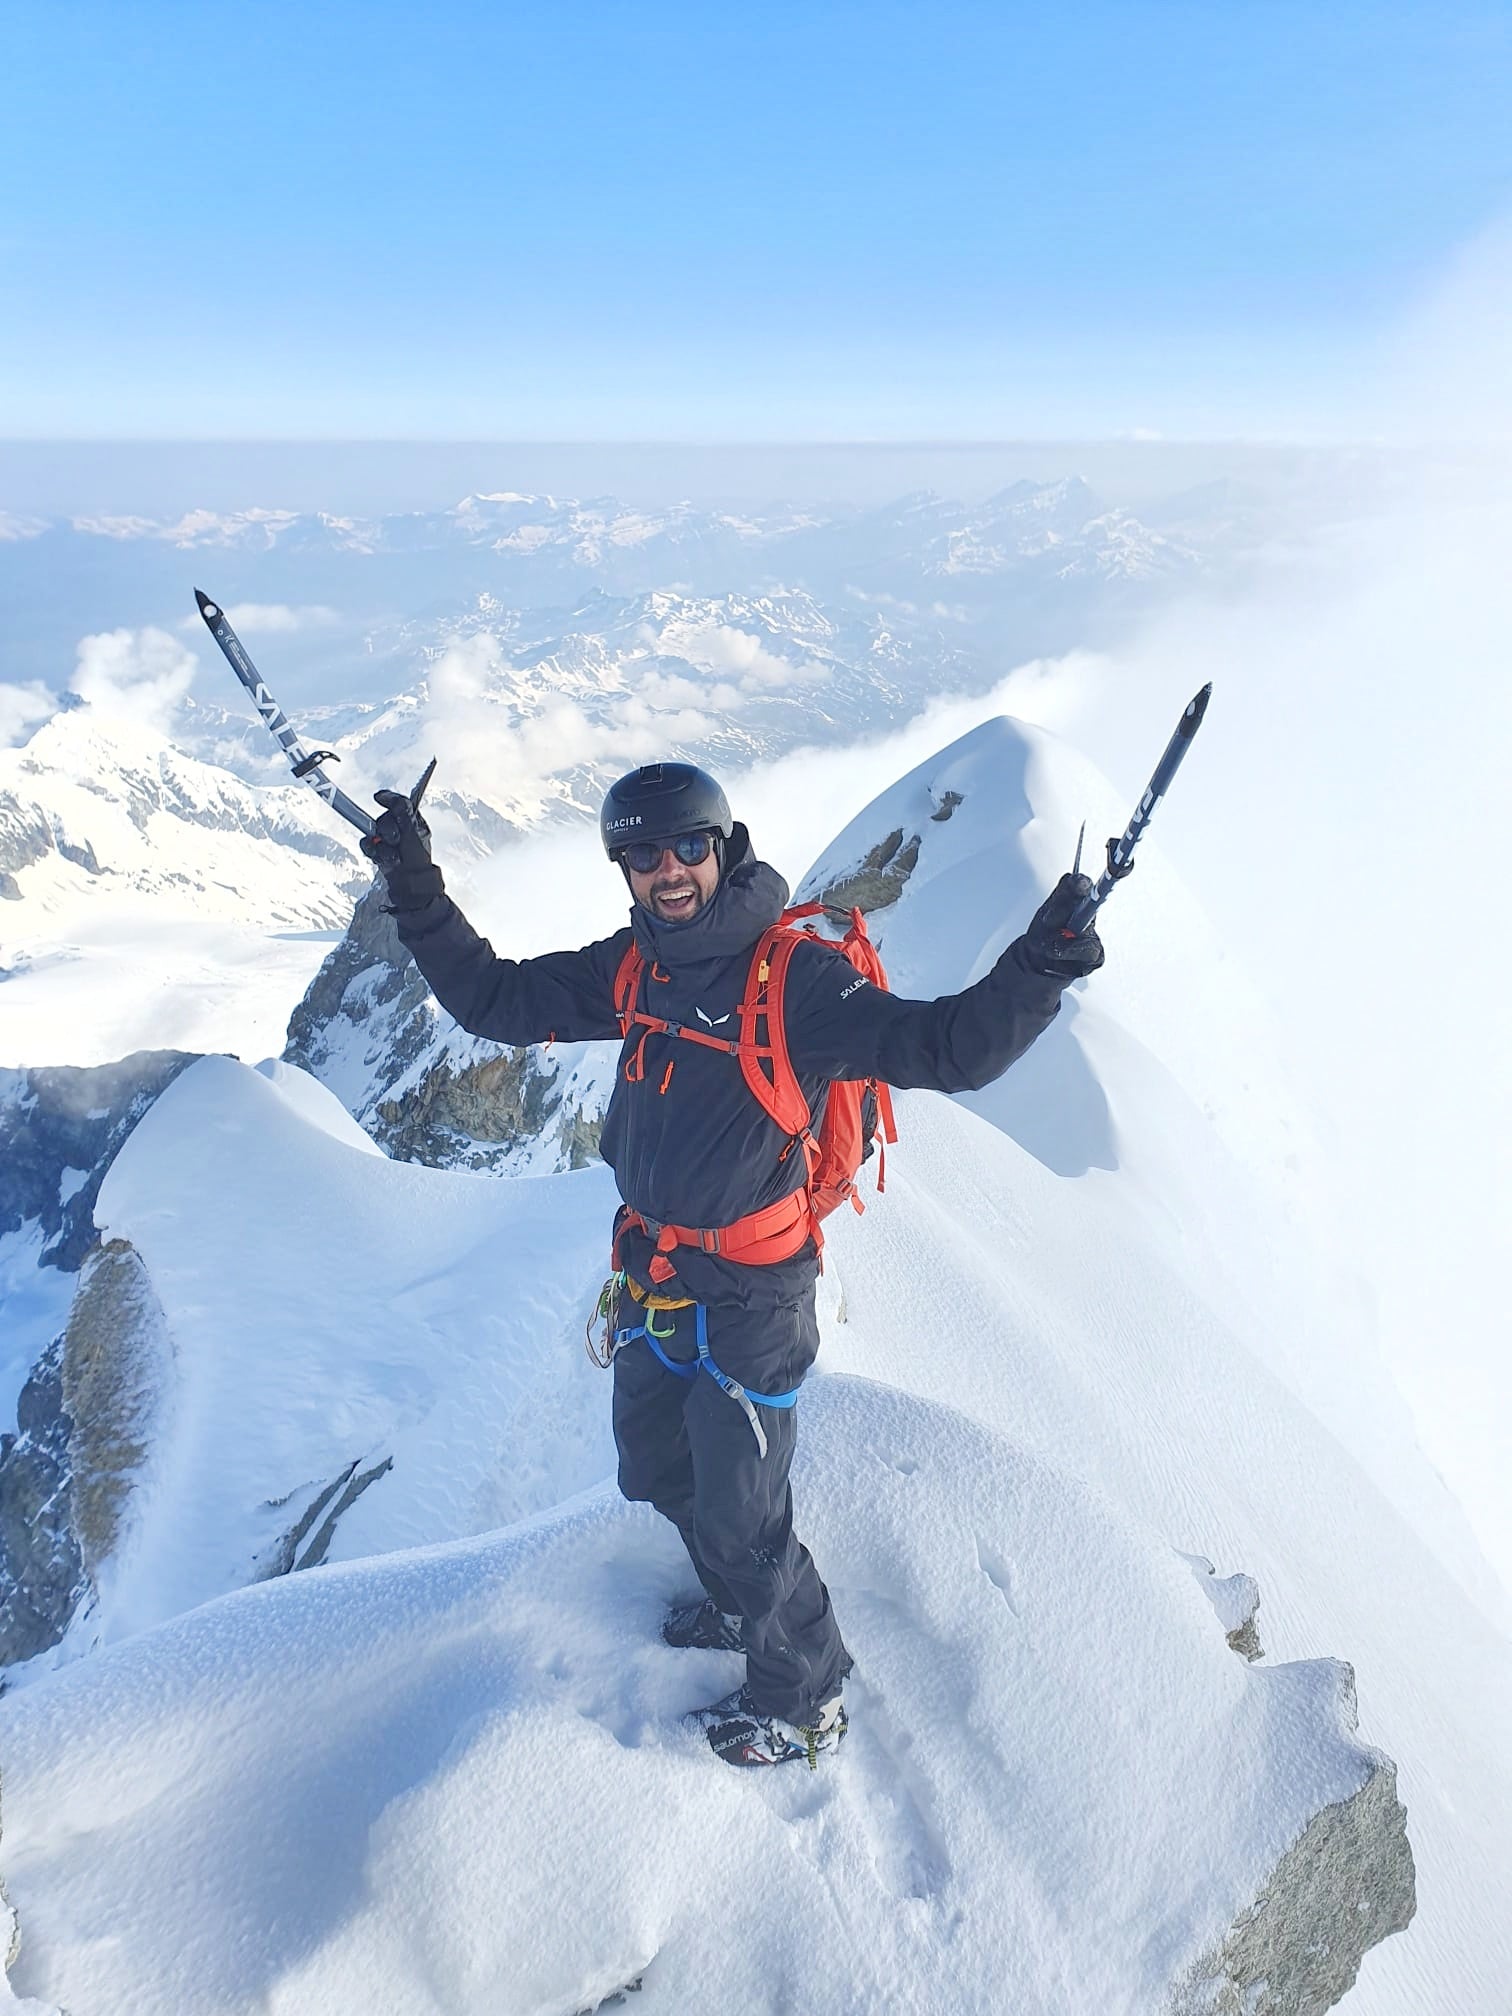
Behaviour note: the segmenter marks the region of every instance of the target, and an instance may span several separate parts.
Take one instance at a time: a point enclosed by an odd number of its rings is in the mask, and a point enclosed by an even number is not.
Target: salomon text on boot
[[[818,1754],[837,1748],[849,1725],[840,1695],[821,1705],[810,1724],[796,1724],[762,1712],[753,1702],[746,1685],[720,1700],[683,1718],[689,1726],[703,1730],[715,1755],[735,1766],[761,1766],[806,1759],[811,1769],[817,1767]]]

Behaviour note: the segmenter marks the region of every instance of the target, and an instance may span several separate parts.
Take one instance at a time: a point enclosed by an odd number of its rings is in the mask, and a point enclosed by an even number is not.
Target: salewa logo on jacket
[[[717,1018],[712,1018],[699,1007],[695,1007],[695,1012],[701,1021],[711,1028],[718,1026],[730,1020],[730,1014],[727,1013]]]

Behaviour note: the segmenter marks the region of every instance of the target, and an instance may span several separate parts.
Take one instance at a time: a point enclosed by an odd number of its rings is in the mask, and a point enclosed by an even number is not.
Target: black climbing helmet
[[[669,841],[689,832],[709,831],[719,835],[719,853],[733,831],[733,819],[723,790],[713,778],[692,764],[672,762],[644,766],[619,779],[605,796],[600,817],[601,840],[611,860],[617,859],[621,849],[635,840]]]

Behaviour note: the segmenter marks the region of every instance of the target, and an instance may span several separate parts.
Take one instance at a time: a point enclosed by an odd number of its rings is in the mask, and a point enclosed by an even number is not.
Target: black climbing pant
[[[813,1721],[821,1704],[840,1692],[848,1659],[824,1584],[807,1550],[795,1535],[789,1474],[796,1441],[796,1408],[755,1407],[760,1436],[745,1408],[704,1369],[687,1378],[665,1368],[643,1337],[621,1344],[614,1358],[614,1429],[619,1458],[619,1486],[626,1499],[650,1503],[677,1527],[702,1586],[723,1611],[743,1618],[748,1688],[759,1709],[801,1726]],[[707,1309],[709,1353],[724,1372],[754,1392],[779,1393],[797,1387],[818,1349],[812,1289],[800,1301],[775,1310]],[[690,1307],[655,1314],[661,1349],[680,1364],[697,1365],[695,1310]],[[618,1322],[627,1328],[640,1324],[645,1313],[624,1294]]]

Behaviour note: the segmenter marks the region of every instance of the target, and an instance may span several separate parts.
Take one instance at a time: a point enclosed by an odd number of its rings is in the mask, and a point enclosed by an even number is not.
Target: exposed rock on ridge
[[[163,1313],[143,1262],[128,1241],[117,1239],[101,1245],[84,1266],[63,1341],[61,1398],[72,1427],[69,1438],[73,1523],[86,1571],[93,1583],[120,1541],[125,1510],[135,1476],[145,1457],[171,1368],[172,1348]]]
[[[1241,1913],[1217,1948],[1204,1955],[1172,1993],[1163,2016],[1318,2016],[1338,2003],[1354,1985],[1364,1954],[1382,1939],[1406,1928],[1416,1913],[1415,1868],[1392,1760],[1376,1749],[1360,1746],[1367,1761],[1367,1780],[1353,1796],[1320,1809],[1276,1865],[1251,1906]],[[1351,1733],[1358,1727],[1353,1672],[1344,1662],[1331,1662],[1338,1672],[1340,1720]]]
[[[360,1472],[356,1459],[329,1484],[318,1490],[294,1524],[280,1537],[269,1559],[259,1564],[258,1580],[268,1579],[323,1564],[340,1519],[363,1492],[391,1469],[394,1459],[390,1456]],[[294,1494],[279,1503],[287,1505]]]
[[[829,884],[821,897],[827,906],[847,911],[853,908],[869,913],[888,907],[897,900],[917,864],[921,842],[920,835],[915,833],[905,841],[903,830],[898,827],[868,852],[853,872]]]
[[[72,1515],[69,1455],[70,1422],[62,1400],[62,1339],[57,1339],[33,1369],[18,1398],[17,1433],[0,1435],[0,1663],[7,1666],[33,1657],[58,1643],[89,1587]]]
[[[577,1068],[583,1053],[603,1046],[563,1046],[556,1054],[537,1047],[497,1045],[462,1033],[437,1007],[410,955],[400,942],[377,885],[359,901],[346,936],[328,957],[290,1020],[284,1058],[324,1082],[391,1157],[435,1166],[501,1173],[528,1164],[534,1170],[582,1168],[597,1155],[603,1103],[597,1074]]]
[[[27,1660],[59,1643],[74,1617],[96,1592],[100,1574],[120,1543],[130,1494],[151,1442],[170,1374],[172,1351],[162,1311],[140,1258],[128,1242],[116,1240],[97,1248],[85,1264],[65,1332],[36,1367],[20,1395],[17,1434],[0,1436],[0,1664]]]

